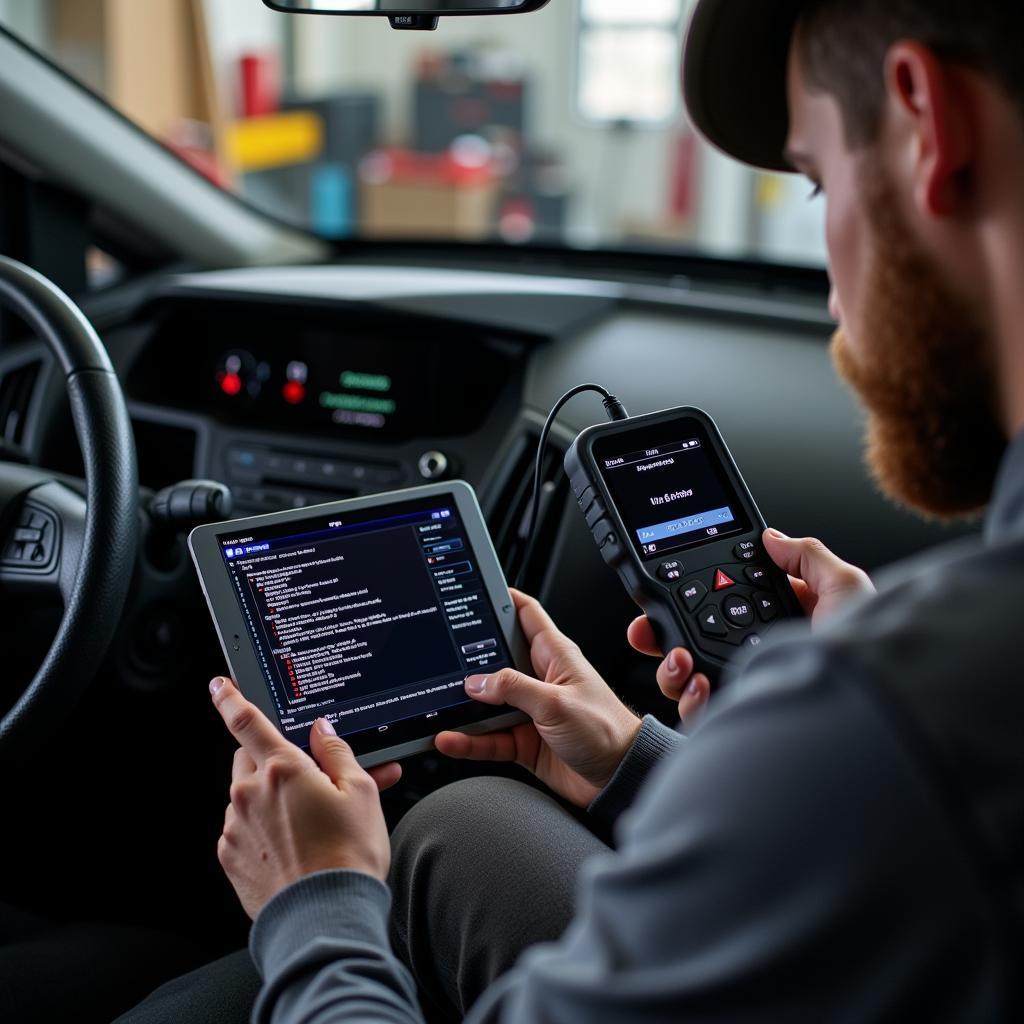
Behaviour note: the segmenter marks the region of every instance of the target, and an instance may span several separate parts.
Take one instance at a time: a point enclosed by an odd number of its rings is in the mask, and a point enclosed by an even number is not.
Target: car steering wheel
[[[86,498],[45,470],[0,461],[0,593],[6,599],[15,598],[23,604],[60,596],[64,611],[50,649],[28,686],[0,722],[0,755],[9,754],[69,715],[96,673],[117,629],[135,563],[138,529],[138,491],[135,446],[125,398],[106,351],[89,322],[75,304],[49,280],[23,264],[0,255],[0,302],[9,307],[46,343],[65,376],[75,430],[84,460]]]

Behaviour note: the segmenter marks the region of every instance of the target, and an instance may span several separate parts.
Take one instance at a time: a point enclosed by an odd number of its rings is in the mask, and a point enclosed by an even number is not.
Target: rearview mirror
[[[532,12],[544,7],[550,0],[264,0],[265,5],[279,12],[292,13],[349,15],[372,15],[388,17],[394,29],[435,30],[440,16],[499,15]]]

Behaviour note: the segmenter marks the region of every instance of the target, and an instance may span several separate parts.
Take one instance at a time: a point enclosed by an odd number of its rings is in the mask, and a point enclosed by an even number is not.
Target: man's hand
[[[788,574],[790,582],[805,612],[815,624],[849,600],[861,596],[875,593],[875,589],[866,573],[857,567],[843,561],[833,553],[819,540],[812,538],[793,539],[774,529],[769,529],[762,535],[765,549],[776,565]]]
[[[349,868],[384,879],[390,863],[390,844],[378,791],[396,783],[402,771],[397,764],[382,765],[368,773],[357,763],[351,749],[324,718],[316,721],[309,736],[313,758],[283,737],[258,708],[246,700],[230,680],[218,676],[209,684],[215,705],[240,747],[234,758],[230,799],[217,849],[219,860],[250,919],[280,890],[307,874],[330,868]]]
[[[787,572],[792,587],[804,611],[815,624],[848,600],[874,592],[873,584],[862,570],[841,560],[818,540],[810,538],[792,539],[776,530],[770,529],[763,533],[764,548],[777,566]],[[709,680],[702,674],[693,675],[693,657],[685,648],[676,648],[665,657],[657,672],[657,680],[665,696],[679,704],[680,718],[686,723],[700,711],[710,694]],[[640,652],[656,657],[663,657],[647,616],[639,616],[627,629],[629,643]]]
[[[661,690],[666,697],[677,704],[680,719],[685,726],[694,726],[710,697],[710,680],[702,673],[694,673],[694,663],[692,655],[684,648],[676,648],[664,657],[656,639],[652,624],[643,614],[633,621],[627,629],[627,640],[640,653],[663,659],[656,672],[656,679]]]
[[[495,761],[515,761],[529,770],[555,792],[579,807],[588,806],[606,784],[639,732],[641,720],[623,704],[569,638],[560,632],[536,600],[512,589],[519,620],[530,647],[532,665],[539,678],[533,678],[513,669],[503,669],[486,676],[469,676],[465,692],[478,701],[495,705],[506,704],[524,711],[532,720],[507,730],[476,736],[444,731],[435,738],[436,749],[450,757]]]

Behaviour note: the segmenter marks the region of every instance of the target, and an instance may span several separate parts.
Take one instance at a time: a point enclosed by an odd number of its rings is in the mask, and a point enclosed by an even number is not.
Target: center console
[[[155,309],[151,327],[127,377],[136,423],[189,432],[195,437],[191,456],[167,471],[168,481],[197,474],[222,481],[231,487],[237,513],[258,513],[309,505],[463,475],[481,476],[491,455],[480,438],[495,434],[480,427],[513,418],[518,408],[524,340],[431,318],[304,303],[252,303],[227,300],[170,300]],[[145,464],[161,466],[162,460],[149,458]]]

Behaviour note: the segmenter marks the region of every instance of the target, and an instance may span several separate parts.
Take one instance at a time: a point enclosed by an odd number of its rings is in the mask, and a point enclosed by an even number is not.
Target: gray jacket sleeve
[[[278,893],[260,912],[250,933],[250,951],[264,983],[253,1013],[254,1024],[323,1024],[327,1022],[372,1022],[376,1024],[409,1024],[422,1021],[414,981],[390,948],[387,923],[392,899],[388,887],[373,877],[356,871],[335,870],[310,874]]]
[[[662,724],[651,715],[646,715],[639,733],[611,779],[590,805],[588,809],[589,813],[608,825],[614,824],[622,812],[632,804],[638,792],[653,768],[676,750],[684,738],[682,734]]]
[[[718,698],[718,706],[690,739],[656,769],[633,807],[618,822],[619,852],[588,861],[581,880],[576,920],[559,943],[534,947],[479,1000],[467,1019],[475,1024],[525,1024],[658,1021],[860,1020],[907,1016],[887,1001],[897,992],[917,992],[917,1011],[930,1001],[942,1019],[991,1019],[985,1005],[968,1005],[984,985],[994,931],[973,869],[932,786],[868,688],[858,685],[858,669],[820,643],[781,643],[760,651],[747,673]],[[303,889],[309,879],[279,895],[258,919],[251,947],[268,984],[257,1013],[259,1022],[323,1024],[329,1021],[418,1021],[412,983],[386,945],[386,895],[329,873],[330,890]],[[331,910],[313,911],[312,892],[318,905],[333,900]]]

